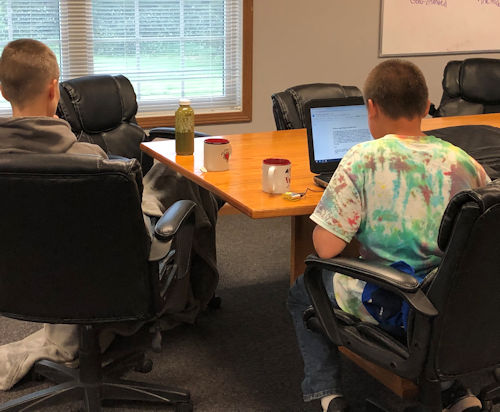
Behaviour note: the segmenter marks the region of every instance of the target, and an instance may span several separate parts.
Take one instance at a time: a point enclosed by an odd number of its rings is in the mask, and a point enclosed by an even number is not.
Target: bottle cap
[[[189,105],[191,104],[191,100],[187,98],[180,98],[179,100],[179,104],[182,105]]]

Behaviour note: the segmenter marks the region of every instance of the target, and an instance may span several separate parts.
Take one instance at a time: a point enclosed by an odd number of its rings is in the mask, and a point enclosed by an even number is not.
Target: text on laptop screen
[[[314,157],[316,162],[325,162],[342,159],[342,158],[352,146],[372,139],[368,124],[367,113],[365,105],[351,105],[349,106],[315,107],[311,108],[311,126],[313,139]]]

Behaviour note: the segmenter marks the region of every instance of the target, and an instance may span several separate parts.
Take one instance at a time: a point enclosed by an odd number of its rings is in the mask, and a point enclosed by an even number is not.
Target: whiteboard
[[[381,0],[379,51],[379,56],[395,56],[414,55],[480,53],[496,52],[500,50],[500,0]]]

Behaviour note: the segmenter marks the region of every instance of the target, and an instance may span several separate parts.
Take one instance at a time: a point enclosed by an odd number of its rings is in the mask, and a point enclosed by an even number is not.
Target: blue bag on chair
[[[409,308],[408,304],[403,298],[396,294],[375,284],[367,283],[364,288],[362,296],[362,300],[363,304],[371,316],[375,318],[383,329],[394,335],[401,335],[407,328],[407,323]],[[398,270],[409,274],[416,278],[420,283],[426,275],[415,275],[415,269],[402,260],[389,265]]]

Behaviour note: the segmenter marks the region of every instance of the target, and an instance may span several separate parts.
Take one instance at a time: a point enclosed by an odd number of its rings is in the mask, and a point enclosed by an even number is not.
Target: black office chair
[[[75,370],[50,361],[38,361],[34,372],[56,381],[57,385],[0,405],[1,411],[36,410],[68,399],[83,400],[87,411],[100,411],[101,400],[136,400],[175,404],[177,411],[192,411],[189,392],[152,383],[136,382],[117,378],[122,365],[135,359],[141,364],[143,358],[136,353],[102,367],[98,336],[100,329],[119,322],[148,323],[162,316],[168,301],[169,286],[189,272],[190,243],[193,231],[192,213],[195,203],[188,201],[179,201],[173,204],[158,221],[151,241],[141,210],[142,178],[139,163],[135,160],[104,160],[92,155],[62,155],[10,154],[0,156],[0,190],[7,195],[0,204],[0,229],[2,233],[0,245],[0,313],[8,317],[36,322],[78,324],[80,329],[79,367]],[[165,264],[160,271],[158,262],[162,259]]]
[[[129,79],[122,75],[89,75],[60,82],[60,99],[57,109],[57,115],[70,123],[73,132],[79,141],[97,144],[108,154],[128,158],[135,158],[139,160],[144,174],[150,169],[154,160],[140,150],[140,143],[144,141],[150,141],[156,138],[175,139],[175,127],[158,127],[151,129],[148,134],[138,125],[135,118],[138,108],[135,91]],[[195,137],[205,137],[209,135],[195,130]]]
[[[346,347],[360,356],[405,378],[415,381],[419,388],[419,402],[431,411],[442,411],[440,382],[476,373],[493,372],[497,381],[482,389],[480,396],[484,410],[490,410],[493,403],[500,401],[500,295],[498,291],[500,287],[500,245],[497,238],[500,227],[500,184],[498,181],[483,188],[458,193],[450,202],[442,219],[438,241],[439,246],[444,252],[443,260],[435,276],[426,278],[420,286],[414,277],[391,268],[356,259],[336,258],[323,260],[310,255],[306,261],[305,282],[315,310],[306,312],[305,320],[310,328],[321,331],[336,345]],[[361,321],[339,310],[332,308],[323,285],[321,273],[322,269],[338,272],[376,284],[399,295],[409,303],[410,313],[406,338],[401,340],[390,335],[376,326]]]
[[[273,112],[277,130],[296,129],[305,128],[305,104],[312,99],[341,98],[351,96],[362,96],[361,90],[354,86],[344,86],[333,83],[313,83],[294,86],[289,88],[282,92],[275,93],[271,95]]]
[[[153,161],[141,152],[140,144],[147,139],[147,134],[137,123],[135,117],[138,108],[134,89],[129,80],[123,75],[90,75],[60,82],[60,97],[56,114],[69,123],[73,132],[79,141],[97,144],[108,154],[128,158],[135,158],[140,161],[144,175],[148,171]]]
[[[432,105],[429,114],[436,117],[468,115],[500,112],[500,59],[482,58],[473,58],[460,61],[452,61],[448,62],[444,70],[443,78],[442,82],[443,90],[441,101],[437,109]]]

